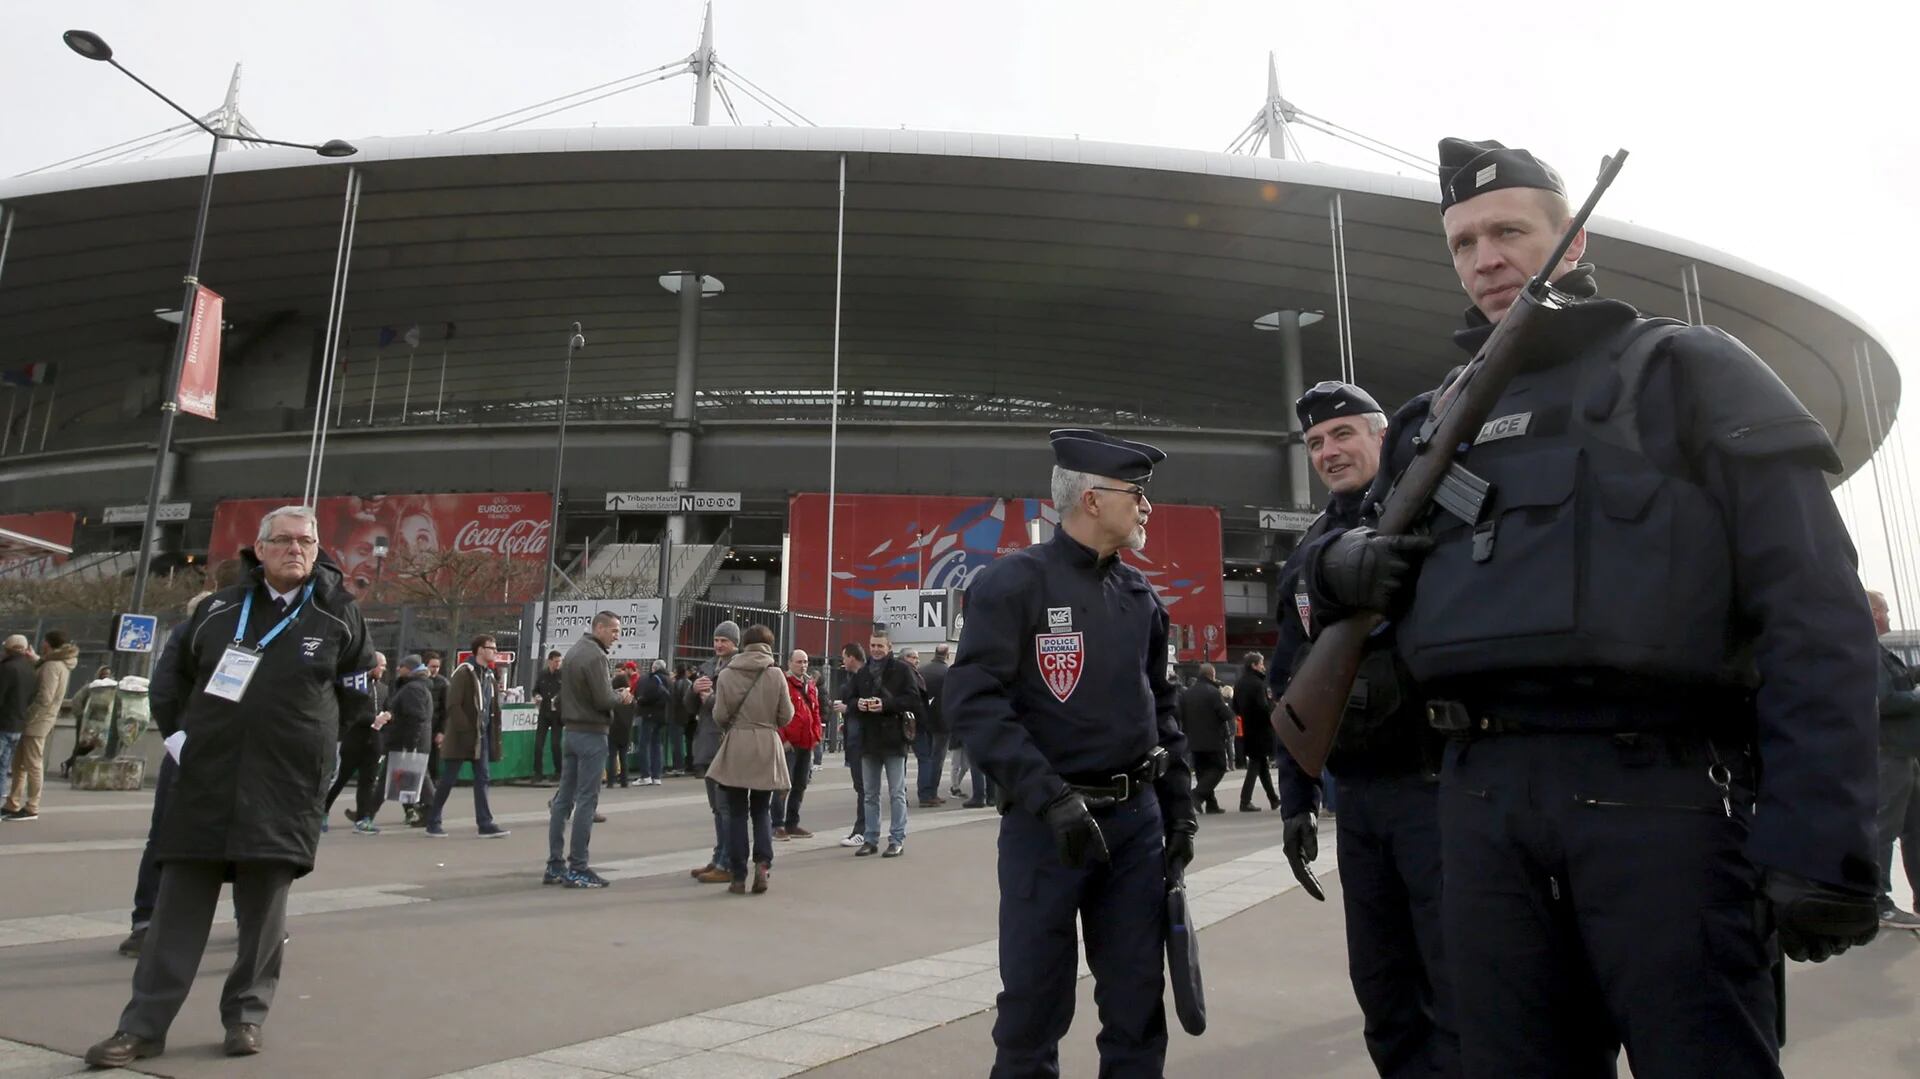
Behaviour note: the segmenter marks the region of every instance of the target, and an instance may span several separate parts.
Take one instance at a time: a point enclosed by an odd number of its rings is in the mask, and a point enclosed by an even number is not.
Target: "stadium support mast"
[[[712,4],[706,6],[699,48],[690,60],[690,67],[696,78],[693,124],[699,126],[709,126],[715,58],[713,43],[713,25]]]
[[[1281,95],[1274,52],[1269,52],[1268,90],[1267,99],[1262,115],[1262,119],[1269,155],[1273,159],[1285,159],[1287,155],[1286,146],[1290,136],[1287,127],[1292,107]]]

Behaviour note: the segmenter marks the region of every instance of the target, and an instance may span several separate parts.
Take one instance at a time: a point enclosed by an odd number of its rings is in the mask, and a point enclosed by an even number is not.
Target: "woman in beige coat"
[[[793,707],[784,676],[773,658],[774,633],[766,625],[754,624],[742,636],[742,647],[717,674],[713,718],[722,733],[722,742],[706,776],[722,787],[728,800],[728,860],[732,880],[729,891],[734,894],[746,893],[749,814],[753,829],[753,893],[766,892],[773,855],[770,802],[772,792],[790,789],[790,775],[780,731],[793,718]]]

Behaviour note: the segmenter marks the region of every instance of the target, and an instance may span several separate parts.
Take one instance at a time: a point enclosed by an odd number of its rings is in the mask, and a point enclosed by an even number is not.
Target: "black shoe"
[[[565,867],[557,868],[549,866],[543,872],[542,885],[563,885],[568,877],[568,871]]]
[[[1239,812],[1259,812],[1261,808],[1250,803],[1242,803],[1239,807]]]
[[[569,872],[564,882],[565,887],[577,889],[596,889],[608,887],[610,883],[590,868]]]
[[[975,809],[980,808],[985,808],[987,803],[977,800],[969,800],[961,804],[963,808]]]
[[[139,958],[148,926],[143,925],[134,928],[127,937],[119,944],[117,951],[120,956]]]
[[[257,1054],[263,1047],[260,1025],[250,1023],[240,1023],[228,1028],[223,1043],[223,1052],[228,1056],[241,1056]]]
[[[39,813],[22,809],[0,815],[0,820],[8,822],[27,822],[39,819]]]
[[[890,843],[885,851],[881,856],[885,858],[893,858],[898,857],[904,854],[904,843]]]
[[[879,848],[873,843],[863,843],[859,849],[855,851],[855,856],[870,856],[879,853]]]
[[[165,1042],[161,1039],[145,1039],[123,1030],[89,1048],[84,1055],[85,1063],[94,1068],[123,1068],[138,1060],[157,1056],[164,1052]]]

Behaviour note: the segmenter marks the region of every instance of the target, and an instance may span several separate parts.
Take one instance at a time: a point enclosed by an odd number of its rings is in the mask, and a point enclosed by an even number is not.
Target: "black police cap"
[[[1441,210],[1488,192],[1508,188],[1532,188],[1553,191],[1565,197],[1566,189],[1558,173],[1526,150],[1508,148],[1493,140],[1478,142],[1456,138],[1440,140],[1438,177],[1441,188]]]
[[[1057,465],[1064,469],[1133,482],[1143,482],[1151,478],[1154,466],[1166,459],[1166,453],[1152,445],[1118,438],[1090,429],[1059,429],[1048,432]]]
[[[1383,412],[1381,406],[1364,390],[1352,384],[1336,381],[1322,381],[1306,391],[1295,403],[1296,413],[1303,432],[1318,424],[1335,418]]]

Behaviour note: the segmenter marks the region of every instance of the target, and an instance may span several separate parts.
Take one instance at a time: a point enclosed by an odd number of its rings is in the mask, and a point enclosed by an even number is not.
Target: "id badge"
[[[261,658],[259,653],[241,646],[230,644],[225,650],[205,688],[208,694],[235,702],[241,700],[257,668]]]

